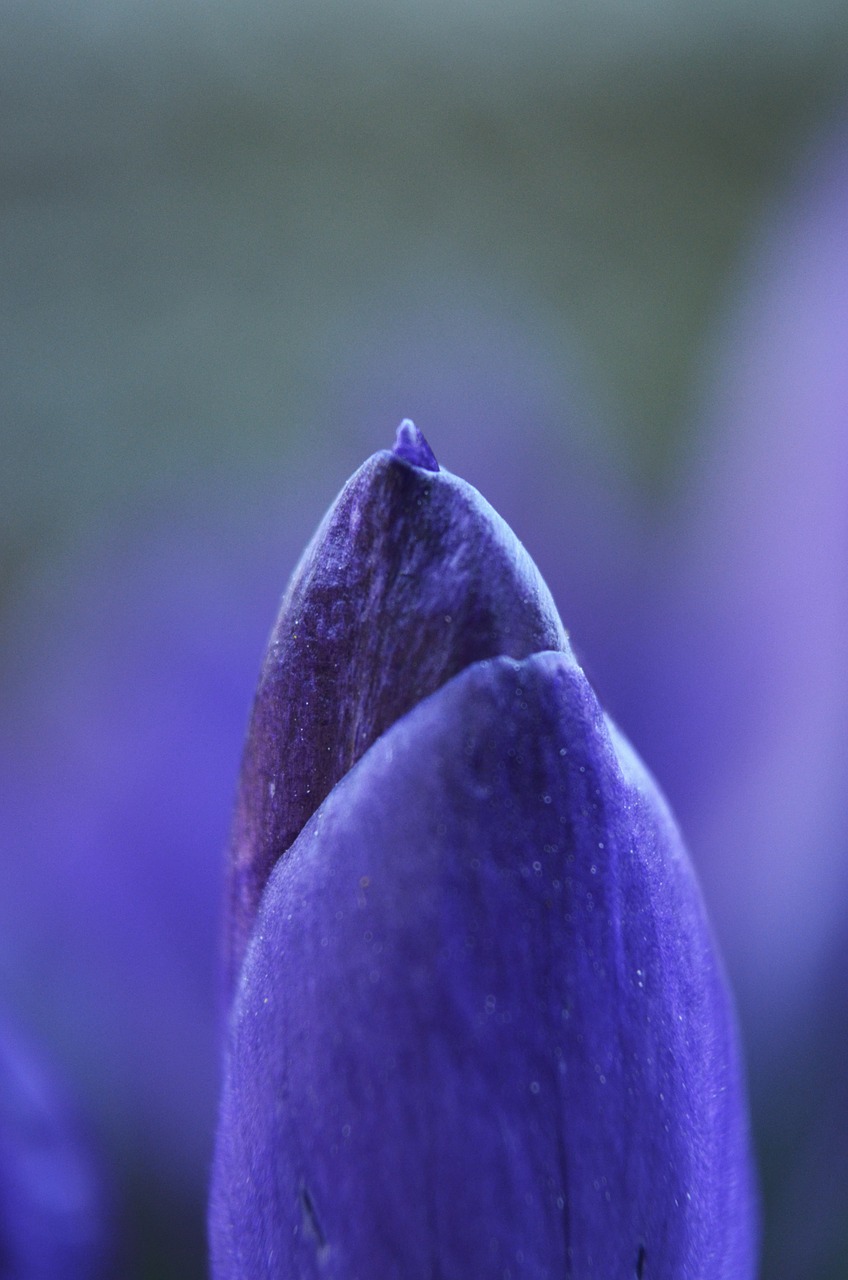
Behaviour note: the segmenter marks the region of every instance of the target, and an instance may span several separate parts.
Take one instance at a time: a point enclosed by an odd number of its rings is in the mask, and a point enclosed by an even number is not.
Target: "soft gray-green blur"
[[[848,64],[848,9],[836,0],[755,0],[688,6],[654,0],[393,3],[239,4],[125,0],[8,0],[1,30],[3,325],[0,347],[0,592],[24,571],[34,549],[63,540],[98,511],[174,496],[208,474],[278,470],[292,450],[322,440],[338,480],[407,413],[429,430],[452,431],[468,406],[440,401],[437,386],[463,384],[481,418],[507,382],[518,405],[542,393],[554,423],[580,387],[597,412],[572,416],[572,429],[607,433],[623,467],[650,488],[670,482],[697,389],[701,355],[755,222],[785,179],[808,132],[828,115]]]

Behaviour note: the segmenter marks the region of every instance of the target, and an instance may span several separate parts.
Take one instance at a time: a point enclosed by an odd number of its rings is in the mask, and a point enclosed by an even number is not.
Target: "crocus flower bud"
[[[350,482],[327,517],[290,586],[265,665],[247,748],[235,845],[233,954],[236,964],[209,1217],[214,1280],[328,1277],[338,1280],[458,1278],[748,1280],[754,1275],[755,1215],[746,1109],[732,1007],[697,886],[673,820],[649,775],[601,710],[573,656],[546,590],[516,540],[470,487],[440,471],[421,437],[404,425],[395,454],[377,454]]]

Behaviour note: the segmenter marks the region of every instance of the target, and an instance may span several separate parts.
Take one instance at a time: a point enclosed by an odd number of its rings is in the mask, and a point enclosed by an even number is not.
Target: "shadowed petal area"
[[[522,1276],[526,1280],[642,1276],[647,1280],[744,1280],[753,1276],[755,1227],[746,1117],[732,1012],[696,884],[671,817],[648,775],[604,717],[582,673],[568,655],[542,652],[520,663],[502,658],[473,665],[394,724],[335,788],[269,877],[232,1008],[210,1209],[214,1280],[258,1280],[282,1274],[347,1280]]]
[[[547,587],[515,535],[473,487],[439,468],[424,438],[406,421],[398,432],[398,452],[381,451],[368,460],[345,486],[306,552],[286,592],[265,659],[248,734],[236,812],[230,870],[230,974],[236,977],[263,888],[272,868],[334,785],[389,726],[470,663],[499,655],[520,659],[545,649],[568,650],[568,641]]]
[[[113,1274],[103,1195],[94,1163],[60,1093],[32,1051],[4,1022],[0,1022],[0,1275],[11,1280],[103,1280]]]

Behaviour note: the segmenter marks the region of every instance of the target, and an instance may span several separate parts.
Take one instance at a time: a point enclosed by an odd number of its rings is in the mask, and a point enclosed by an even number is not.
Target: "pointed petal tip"
[[[404,419],[398,427],[393,451],[395,455],[417,467],[434,472],[439,472],[440,468],[437,460],[425,437],[410,419]]]

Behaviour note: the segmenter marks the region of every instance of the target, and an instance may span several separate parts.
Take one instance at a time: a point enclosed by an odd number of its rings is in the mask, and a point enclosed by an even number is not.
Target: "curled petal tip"
[[[437,460],[425,437],[410,419],[404,419],[397,430],[396,439],[393,451],[395,455],[417,467],[434,472],[439,472],[440,468]]]

